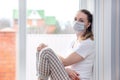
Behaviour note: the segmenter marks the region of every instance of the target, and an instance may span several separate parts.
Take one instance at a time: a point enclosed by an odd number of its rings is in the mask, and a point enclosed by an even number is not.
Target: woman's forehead
[[[81,19],[79,18],[83,19],[87,19],[87,15],[82,12],[78,12],[75,17]]]

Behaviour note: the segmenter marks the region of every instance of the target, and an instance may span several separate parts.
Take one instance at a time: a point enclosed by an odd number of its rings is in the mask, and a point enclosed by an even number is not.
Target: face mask
[[[73,26],[74,31],[76,32],[80,32],[84,30],[85,29],[84,24],[85,23],[79,22],[76,21]]]

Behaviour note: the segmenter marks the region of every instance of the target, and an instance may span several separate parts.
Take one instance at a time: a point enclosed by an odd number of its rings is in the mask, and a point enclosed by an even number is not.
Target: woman
[[[87,10],[83,9],[83,10],[78,11],[75,18],[75,23],[73,27],[74,31],[75,29],[77,39],[72,43],[71,48],[71,53],[68,57],[64,58],[55,54],[53,50],[47,47],[47,45],[43,44],[43,43],[39,45],[37,49],[39,56],[39,61],[37,65],[38,67],[38,76],[39,76],[38,80],[47,80],[49,75],[51,78],[51,80],[84,80],[90,80],[90,78],[92,75],[92,68],[95,55],[95,47],[93,35],[92,28],[92,24],[93,18],[91,13]],[[65,66],[71,66],[71,68],[66,68],[65,70]]]

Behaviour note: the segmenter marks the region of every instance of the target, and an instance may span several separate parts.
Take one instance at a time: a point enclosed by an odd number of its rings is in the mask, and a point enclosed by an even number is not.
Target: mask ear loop
[[[88,27],[85,27],[85,25],[84,26],[85,28],[84,33],[86,32],[89,27],[90,27],[91,23],[89,21]]]

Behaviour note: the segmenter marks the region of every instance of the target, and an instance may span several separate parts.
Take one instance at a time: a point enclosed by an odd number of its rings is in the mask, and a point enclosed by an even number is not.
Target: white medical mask
[[[84,31],[85,28],[84,23],[76,21],[73,26],[74,31],[76,32],[80,32]]]

